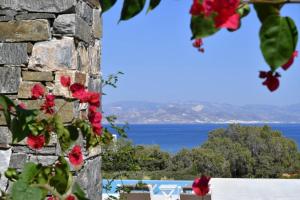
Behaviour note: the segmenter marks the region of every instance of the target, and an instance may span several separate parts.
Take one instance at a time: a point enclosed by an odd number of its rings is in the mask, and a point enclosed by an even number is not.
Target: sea
[[[128,137],[134,144],[139,145],[159,145],[162,150],[167,151],[171,153],[175,153],[179,151],[183,148],[187,148],[190,149],[199,146],[205,142],[208,138],[208,133],[216,129],[221,128],[225,128],[229,126],[229,124],[130,124],[127,133]],[[300,124],[279,124],[245,124],[245,126],[262,126],[266,125],[271,126],[273,130],[277,130],[281,131],[283,136],[290,139],[294,140],[297,144],[299,150],[300,144]]]

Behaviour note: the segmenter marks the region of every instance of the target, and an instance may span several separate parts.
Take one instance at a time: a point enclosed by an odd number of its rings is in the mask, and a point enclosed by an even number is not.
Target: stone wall
[[[38,108],[41,104],[41,100],[31,100],[31,87],[38,82],[42,84],[47,91],[59,96],[59,98],[56,102],[58,106],[65,103],[64,97],[69,95],[65,88],[62,87],[59,80],[61,75],[68,75],[72,77],[73,81],[85,84],[91,91],[100,91],[101,87],[100,75],[100,47],[101,29],[100,6],[98,0],[0,0],[0,94],[4,94],[9,96],[17,102],[21,101],[26,104],[28,108]],[[0,111],[0,174],[8,167],[21,169],[25,162],[30,161],[36,162],[38,160],[46,164],[52,163],[57,157],[60,150],[54,138],[50,143],[50,145],[37,152],[33,151],[26,147],[25,142],[18,145],[11,144],[11,136],[4,119],[3,115]],[[77,173],[77,179],[88,194],[88,197],[93,200],[101,199],[101,178],[100,167],[101,161],[99,155],[101,149],[95,149],[90,152],[85,152],[85,165],[81,171]],[[67,103],[64,108],[62,117],[65,123],[72,121],[73,117],[80,114],[82,107],[75,103]],[[9,184],[3,176],[0,179],[0,189],[6,190],[9,188]],[[84,141],[77,141],[83,144]]]

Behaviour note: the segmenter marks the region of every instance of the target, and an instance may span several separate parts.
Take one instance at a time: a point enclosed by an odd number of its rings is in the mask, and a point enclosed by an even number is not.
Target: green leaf
[[[190,27],[193,35],[192,38],[193,39],[198,38],[202,38],[210,36],[214,34],[219,31],[219,29],[215,27],[215,23],[213,17],[196,16],[192,16],[191,21]]]
[[[242,5],[241,7],[239,7],[237,11],[238,13],[241,17],[241,18],[245,17],[250,13],[251,9],[249,5],[250,4],[246,4]]]
[[[279,16],[280,14],[280,10],[282,6],[283,5],[277,4],[267,4],[257,3],[259,4],[254,4],[254,7],[258,16],[258,17],[262,23],[270,16],[273,15],[275,15]]]
[[[11,122],[11,117],[9,109],[11,106],[14,107],[16,107],[12,100],[11,100],[7,97],[3,95],[0,95],[0,107],[2,107],[3,111],[6,121],[6,122],[9,126]]]
[[[112,7],[113,7],[113,5],[118,1],[116,0],[100,0],[101,10],[102,8],[102,13],[106,12],[108,10]]]
[[[283,17],[275,15],[272,15],[265,19],[261,28],[260,33],[260,37],[261,45],[260,45],[264,58],[274,72],[278,68],[286,63],[287,63],[295,49],[297,43],[298,35],[296,26],[294,22],[291,18],[287,17]]]
[[[63,193],[67,192],[70,187],[72,179],[71,180],[72,176],[69,171],[69,166],[66,160],[61,156],[58,160],[60,164],[55,166],[55,176],[53,176],[50,180],[50,185],[54,187],[60,194],[65,194]]]
[[[17,181],[19,182],[14,183],[12,187],[11,196],[12,194],[12,200],[41,200],[45,198],[41,189],[37,188],[30,187],[28,184],[22,181]]]
[[[120,21],[124,20],[128,20],[132,18],[138,14],[143,10],[146,0],[124,0],[123,6],[121,14]]]
[[[11,122],[11,127],[12,137],[13,143],[17,143],[21,141],[26,138],[29,133],[27,132],[29,131],[24,131],[22,128],[22,124],[20,122],[17,118],[13,118],[13,120]]]
[[[68,130],[70,134],[70,138],[72,142],[76,142],[79,136],[79,131],[77,127],[71,125],[66,127]]]
[[[28,183],[28,184],[32,182],[35,177],[37,176],[41,169],[41,165],[38,165],[34,163],[30,162],[29,162],[25,164],[22,172],[19,177],[19,180],[23,181],[24,183]]]
[[[72,189],[72,193],[79,199],[77,200],[90,200],[88,199],[87,199],[85,194],[83,190],[82,190],[77,182],[76,181],[73,185]]]
[[[63,123],[61,119],[58,115],[56,115],[53,120],[54,120],[55,130],[56,134],[57,134],[60,146],[63,151],[65,151],[69,149],[71,145],[71,140],[69,130],[65,128]]]
[[[149,12],[153,10],[160,4],[161,0],[150,0],[150,4],[148,8],[147,12]]]
[[[14,168],[8,168],[5,172],[5,177],[9,179],[11,181],[15,181],[19,179],[19,175],[16,169]]]

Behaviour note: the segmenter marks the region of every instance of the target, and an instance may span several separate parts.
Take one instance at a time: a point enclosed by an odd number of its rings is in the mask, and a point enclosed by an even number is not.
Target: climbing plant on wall
[[[242,19],[250,13],[250,8],[249,4],[253,4],[256,12],[261,23],[261,27],[259,31],[260,45],[261,51],[266,62],[270,69],[267,71],[261,71],[259,75],[260,79],[264,79],[263,84],[272,92],[278,89],[280,81],[279,80],[280,74],[276,71],[280,68],[285,70],[289,69],[298,53],[296,50],[298,39],[298,31],[293,19],[287,16],[281,16],[280,12],[285,3],[290,2],[300,2],[300,1],[296,0],[289,1],[285,0],[251,0],[247,1],[237,0],[191,0],[192,4],[190,10],[191,20],[190,24],[191,32],[191,39],[194,40],[193,45],[196,48],[201,52],[204,52],[203,43],[203,38],[209,37],[217,33],[222,29],[226,29],[231,32],[236,31],[241,27]],[[120,21],[128,20],[134,17],[142,11],[146,4],[146,0],[124,0],[120,17]],[[105,12],[115,5],[118,0],[99,0],[102,7],[102,12]],[[150,0],[148,7],[147,12],[154,10],[161,2],[161,0]]]

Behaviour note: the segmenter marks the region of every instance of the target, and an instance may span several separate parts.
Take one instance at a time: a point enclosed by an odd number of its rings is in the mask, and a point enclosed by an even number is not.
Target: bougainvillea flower
[[[193,41],[193,46],[198,49],[198,51],[202,52],[203,54],[204,52],[204,48],[202,48],[203,44],[203,40],[201,38],[199,39],[195,39],[194,43]]]
[[[61,76],[60,79],[61,85],[65,87],[69,87],[71,83],[71,79],[70,76]]]
[[[90,92],[89,94],[89,98],[88,103],[91,105],[98,107],[100,106],[100,93],[96,92]]]
[[[46,136],[42,135],[35,136],[31,134],[29,136],[28,134],[27,141],[27,145],[32,149],[38,150],[42,148],[44,146],[45,142],[45,137]]]
[[[66,200],[76,200],[76,197],[72,195],[68,195],[66,198]]]
[[[50,196],[52,197],[48,197],[47,200],[59,200],[59,198],[58,197]]]
[[[85,89],[84,85],[83,85],[79,83],[75,83],[70,86],[70,90],[74,95],[74,93],[84,91]]]
[[[240,16],[237,12],[240,2],[240,0],[204,0],[202,1],[198,0],[194,0],[190,10],[190,15],[195,16],[203,15],[203,17],[214,17],[214,21],[216,28],[223,28],[232,29],[234,30],[238,28],[240,24]]]
[[[203,44],[203,40],[201,39],[195,39],[193,45],[195,48],[200,48]]]
[[[299,56],[298,55],[298,51],[294,51],[291,57],[287,63],[282,66],[283,69],[285,70],[289,69],[294,62],[295,57]]]
[[[91,105],[89,107],[89,113],[94,113],[98,111],[98,107]]]
[[[44,96],[45,91],[43,87],[39,84],[35,84],[32,89],[31,91],[32,95],[33,100],[34,99],[37,99],[43,96]]]
[[[26,105],[22,102],[18,104],[18,108],[19,107],[22,109],[26,109]]]
[[[90,93],[89,92],[85,90],[85,88],[82,84],[78,83],[75,83],[70,86],[71,93],[72,91],[72,96],[77,99],[80,100],[81,103],[86,103],[88,102],[90,97]]]
[[[71,164],[75,167],[81,167],[83,163],[83,157],[82,153],[81,148],[79,145],[75,145],[71,151],[68,155],[68,157],[70,161]]]
[[[190,10],[190,14],[193,16],[198,16],[203,14],[207,17],[212,14],[213,10],[213,6],[214,0],[203,0],[201,4],[201,1],[199,0],[193,0],[193,3]]]
[[[100,136],[102,133],[102,127],[101,123],[93,123],[92,126],[93,131],[95,134]]]
[[[199,0],[193,0],[193,3],[190,10],[190,14],[194,16],[197,16],[204,12],[204,9],[202,5]]]
[[[93,124],[94,123],[100,123],[102,120],[102,114],[99,112],[93,112],[88,114],[90,115],[87,117],[89,117],[89,121]]]
[[[193,183],[192,188],[195,194],[199,196],[204,196],[208,193],[210,189],[209,190],[209,185],[210,177],[205,176],[201,176],[201,178],[196,178]]]
[[[260,78],[265,79],[266,79],[262,84],[264,85],[272,92],[278,89],[280,84],[279,78],[280,76],[280,74],[276,72],[277,73],[273,73],[272,71],[267,72],[263,71],[261,71],[259,75]]]
[[[54,112],[55,101],[54,103],[55,97],[55,96],[51,94],[47,94],[46,97],[45,102],[44,100],[44,104],[42,104],[41,109],[42,110],[46,112],[44,113],[50,114],[54,114],[55,110]]]
[[[217,13],[216,17],[214,18],[215,22],[215,26],[218,28],[225,28],[232,29],[236,29],[239,27],[240,21],[240,16],[237,12],[240,2],[240,0],[214,0],[212,7],[213,11]]]
[[[220,18],[216,17],[216,27],[219,28],[225,28],[235,30],[239,28],[240,24],[240,16],[239,14],[235,14],[228,17],[226,21],[223,21],[221,17],[221,21],[220,19],[219,21]]]

